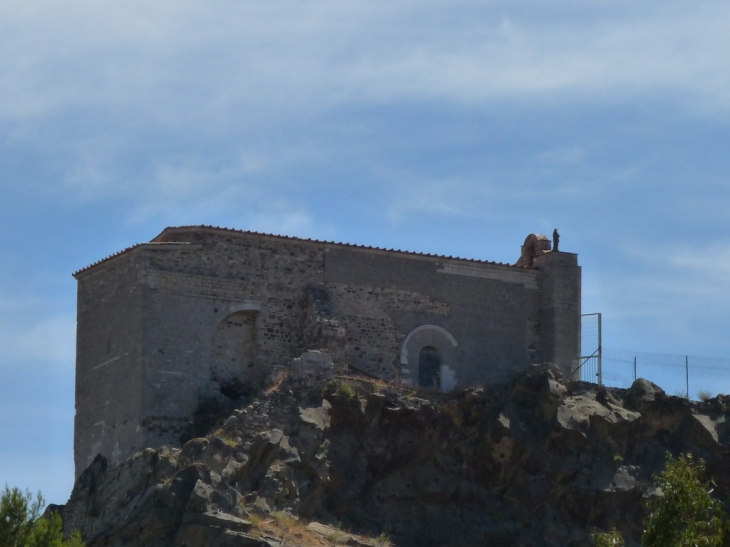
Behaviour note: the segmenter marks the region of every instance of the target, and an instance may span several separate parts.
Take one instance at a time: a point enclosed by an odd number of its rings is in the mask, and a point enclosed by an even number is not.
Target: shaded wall
[[[144,276],[145,266],[143,256],[137,255],[88,273],[79,284],[77,298],[77,346],[74,456],[77,475],[90,464],[97,453],[102,453],[117,461],[131,451],[142,448],[143,440],[138,433],[141,418],[142,394],[143,309],[146,293],[140,278]]]

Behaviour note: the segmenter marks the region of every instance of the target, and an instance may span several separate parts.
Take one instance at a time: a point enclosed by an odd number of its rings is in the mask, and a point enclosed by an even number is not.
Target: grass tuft
[[[700,390],[698,393],[698,397],[700,401],[706,402],[712,399],[712,393],[706,390]]]

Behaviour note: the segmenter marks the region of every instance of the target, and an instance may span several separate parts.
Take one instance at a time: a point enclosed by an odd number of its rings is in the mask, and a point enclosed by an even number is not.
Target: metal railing
[[[601,313],[591,313],[581,315],[581,357],[578,358],[577,368],[580,372],[580,379],[601,385],[603,383],[602,364],[602,333]]]
[[[683,354],[667,354],[604,348],[602,363],[602,379],[607,386],[628,388],[637,378],[645,378],[658,385],[670,395],[678,395],[694,399],[701,399],[721,393],[730,393],[730,357],[713,357]]]

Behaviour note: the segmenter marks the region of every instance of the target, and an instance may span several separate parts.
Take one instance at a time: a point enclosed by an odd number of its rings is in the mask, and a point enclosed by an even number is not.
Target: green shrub
[[[349,384],[345,382],[341,382],[337,388],[337,394],[347,400],[356,399],[357,395],[354,388]]]
[[[593,534],[593,538],[595,542],[596,547],[623,547],[625,544],[623,539],[615,528],[609,532]]]
[[[84,547],[80,533],[76,532],[64,541],[61,517],[56,512],[48,518],[41,517],[41,511],[45,504],[43,497],[39,492],[35,499],[29,491],[23,493],[17,488],[10,489],[6,484],[4,491],[0,495],[0,546],[17,547]]]
[[[645,530],[643,536],[644,547],[721,547],[723,539],[723,528],[722,509],[719,501],[711,497],[712,490],[709,484],[700,481],[706,465],[702,459],[695,460],[691,454],[684,454],[675,459],[670,456],[665,470],[656,476],[656,480],[662,492],[661,496],[650,500],[647,504],[650,513],[645,522]]]

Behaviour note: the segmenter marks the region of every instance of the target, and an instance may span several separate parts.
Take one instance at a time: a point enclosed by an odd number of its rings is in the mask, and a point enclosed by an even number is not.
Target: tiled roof
[[[279,235],[268,233],[227,228],[209,225],[194,225],[190,226],[170,227],[164,229],[152,242],[164,242],[160,239],[167,232],[171,230],[180,231],[185,231],[203,229],[219,232],[258,236],[284,240],[308,242],[318,244],[332,245],[341,247],[390,252],[406,255],[457,260],[476,263],[506,266],[512,266],[511,264],[492,261],[488,261],[475,259],[468,259],[459,257],[409,251],[405,251],[397,249],[389,249],[378,247],[330,241]]]
[[[153,242],[155,241],[147,243],[139,243],[128,247],[122,250],[105,257],[81,269],[76,271],[72,274],[74,277],[112,259],[128,253],[140,247],[161,246],[159,247],[176,245],[177,246],[187,246],[190,244],[186,242]]]
[[[167,227],[149,243],[142,243],[134,245],[104,258],[84,268],[74,272],[75,276],[105,262],[143,246],[153,245],[188,244],[184,242],[169,242],[162,239],[169,231],[188,231],[205,230],[219,232],[263,237],[289,241],[296,241],[350,248],[394,253],[403,255],[463,261],[472,263],[514,267],[512,264],[474,259],[468,259],[459,257],[417,252],[346,243],[288,236],[252,231],[227,228],[209,225],[193,225],[191,226]]]

